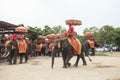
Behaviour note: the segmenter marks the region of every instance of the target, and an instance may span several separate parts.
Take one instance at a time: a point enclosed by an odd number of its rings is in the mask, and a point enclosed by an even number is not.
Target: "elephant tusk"
[[[1,57],[3,57],[7,54],[5,52]]]
[[[9,52],[5,55],[7,56],[3,56],[6,57],[11,53]]]

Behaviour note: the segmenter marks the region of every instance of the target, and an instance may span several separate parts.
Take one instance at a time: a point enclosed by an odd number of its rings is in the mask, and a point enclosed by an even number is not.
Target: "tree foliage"
[[[66,29],[61,27],[60,25],[56,26],[55,26],[52,28],[55,34],[59,33],[63,33],[66,32]]]
[[[120,28],[116,28],[115,31],[115,45],[116,43],[119,47],[120,45]]]
[[[28,33],[30,30],[30,33],[26,36],[29,38],[33,41],[37,39],[38,35],[39,35],[43,34],[40,32],[42,32],[41,28],[28,26],[27,25],[28,29]]]
[[[109,44],[115,44],[119,46],[120,46],[120,28],[113,28],[115,27],[108,25],[104,25],[106,26],[102,26],[100,29],[94,26],[89,28],[84,29],[84,35],[85,33],[85,32],[89,31],[93,33],[93,35],[97,41],[100,41],[98,42],[104,45],[105,44],[111,45]],[[27,38],[28,36],[31,40],[35,41],[33,40],[36,40],[39,35],[45,36],[52,33],[56,34],[59,33],[63,33],[67,31],[66,29],[59,25],[57,26],[53,26],[53,28],[52,28],[47,25],[45,25],[43,30],[39,27],[33,27],[29,26],[27,27],[29,31],[30,29],[31,31],[35,32],[29,35],[28,33]],[[89,37],[77,35],[77,38],[82,41],[84,41]],[[20,25],[25,26],[23,24]]]
[[[50,27],[46,25],[45,27],[44,25],[44,29],[42,31],[42,35],[45,36],[49,34],[54,33],[54,32],[51,27]]]
[[[119,46],[120,46],[120,35],[119,37],[120,32],[120,28],[113,28],[115,27],[108,25],[106,25],[104,26],[99,29],[95,27],[87,28],[84,30],[84,33],[88,31],[90,31],[94,34],[93,35],[95,38],[96,39],[102,44],[104,45],[105,44],[110,45],[111,44],[115,44]]]
[[[113,27],[108,25],[106,25],[102,27],[99,32],[100,34],[100,36],[99,36],[101,40],[102,43],[109,44],[114,43],[114,38],[115,40],[114,36],[115,38],[115,32]]]

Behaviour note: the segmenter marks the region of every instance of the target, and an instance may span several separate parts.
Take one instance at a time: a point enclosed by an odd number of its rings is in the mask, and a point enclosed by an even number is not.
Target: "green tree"
[[[25,27],[24,24],[20,24],[17,26],[21,26]]]
[[[60,25],[56,26],[55,26],[52,28],[55,34],[59,33],[63,33],[67,31],[64,27],[63,29]]]
[[[96,32],[100,31],[99,30],[98,28],[94,26],[95,27],[86,28],[84,31],[84,35],[86,31],[87,33],[89,31],[93,33]]]
[[[94,26],[94,27],[87,28],[84,30],[84,34],[87,32],[92,32],[93,34],[93,35],[98,42],[99,40],[99,29],[98,28]],[[87,39],[87,37],[83,37],[84,39],[83,40]]]
[[[44,25],[44,29],[42,31],[42,35],[45,36],[49,34],[53,33],[55,32],[51,29],[53,28],[50,28],[50,27],[46,25],[45,27]]]
[[[41,28],[28,26],[27,25],[28,31],[32,31],[27,35],[32,41],[35,41],[39,35],[42,35],[42,31]]]
[[[120,48],[120,28],[116,28],[115,31],[116,35],[115,33],[115,44],[119,46]]]
[[[110,44],[114,43],[115,39],[115,31],[113,27],[108,25],[106,25],[102,27],[99,32],[99,35],[101,43],[106,44]]]

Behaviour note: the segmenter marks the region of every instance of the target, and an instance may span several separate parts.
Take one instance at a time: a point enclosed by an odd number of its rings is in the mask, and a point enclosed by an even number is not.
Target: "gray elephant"
[[[54,57],[57,52],[60,51],[62,52],[63,64],[63,68],[71,67],[70,66],[71,64],[69,62],[71,58],[75,55],[73,51],[73,48],[67,39],[63,39],[59,41],[55,41],[54,43],[54,47],[52,53],[52,63],[51,68],[53,68],[54,62]],[[84,52],[84,46],[82,42],[81,41],[82,47],[80,55],[79,54],[75,54],[77,55],[77,57],[76,61],[74,65],[76,68],[78,65],[79,59],[82,58],[83,64],[83,65],[87,65],[83,52]],[[60,42],[60,49],[58,46],[58,42]]]
[[[91,42],[93,42],[93,48],[90,41],[89,43],[89,40],[87,40],[84,42],[85,48],[85,52],[86,50],[85,54],[87,57],[90,53],[88,52],[91,51],[91,56],[95,56],[95,47],[99,47],[99,45],[98,41],[95,40]]]

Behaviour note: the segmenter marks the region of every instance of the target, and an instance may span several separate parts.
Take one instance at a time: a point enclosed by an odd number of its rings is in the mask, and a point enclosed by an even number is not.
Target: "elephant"
[[[82,45],[81,54],[80,55],[78,54],[74,54],[73,52],[73,48],[69,42],[68,41],[66,37],[65,39],[63,39],[59,41],[58,40],[54,42],[53,46],[54,44],[54,47],[52,53],[52,62],[51,67],[53,70],[54,61],[54,57],[57,51],[61,51],[62,53],[63,64],[63,68],[67,68],[70,67],[71,63],[69,63],[70,59],[75,55],[77,55],[77,57],[76,61],[74,65],[76,68],[78,65],[79,59],[82,58],[83,64],[83,65],[87,65],[87,63],[85,59],[85,57],[83,53],[84,51],[84,46],[83,42],[80,41]],[[58,46],[58,42],[60,42],[60,49]]]
[[[50,43],[52,48],[53,47],[53,43],[51,44],[50,42],[46,42],[46,45],[45,54],[50,57],[52,53],[52,49],[50,49]],[[53,56],[57,57],[60,57],[60,52],[58,48],[56,51],[56,54]]]
[[[91,56],[95,56],[95,47],[99,47],[99,45],[98,41],[94,40],[93,43],[94,41],[94,47],[91,47],[89,41],[87,39],[84,43],[85,47],[86,50],[84,51],[86,51],[85,54],[87,57],[90,53],[89,54],[89,50],[91,50]]]

